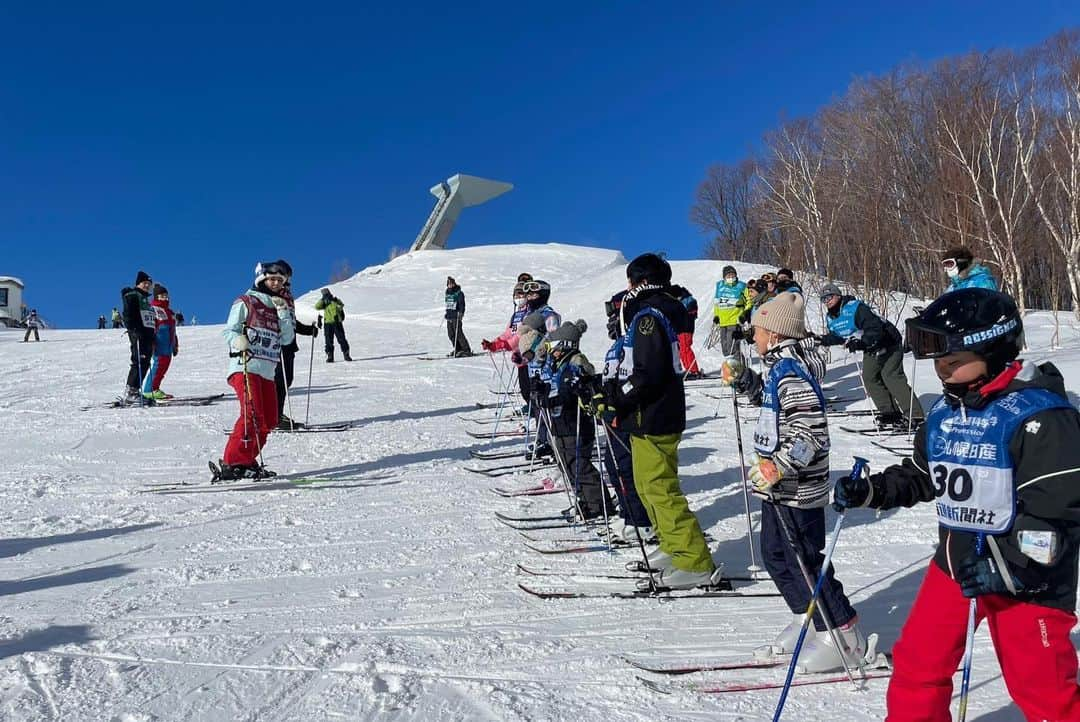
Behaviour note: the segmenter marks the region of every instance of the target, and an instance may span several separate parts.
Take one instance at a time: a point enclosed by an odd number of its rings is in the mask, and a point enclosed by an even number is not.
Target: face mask
[[[955,278],[959,276],[960,270],[956,264],[944,270],[949,278]]]
[[[737,277],[725,277],[724,281],[726,285],[730,286],[734,286],[735,285],[737,281]]]

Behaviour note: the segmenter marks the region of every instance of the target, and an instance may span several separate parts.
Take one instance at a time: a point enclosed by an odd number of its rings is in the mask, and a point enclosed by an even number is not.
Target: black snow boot
[[[333,353],[327,353],[326,360],[327,363],[333,363],[334,361]]]

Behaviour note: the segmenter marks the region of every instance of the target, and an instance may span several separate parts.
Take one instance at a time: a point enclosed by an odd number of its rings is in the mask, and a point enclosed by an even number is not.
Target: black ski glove
[[[869,479],[869,469],[864,466],[858,476],[853,478],[851,474],[847,474],[837,479],[834,486],[832,507],[841,514],[850,508],[866,506],[872,495],[872,491]]]
[[[954,568],[956,581],[960,584],[963,597],[971,598],[989,594],[1008,594],[1021,593],[1025,590],[1024,584],[1007,570],[1000,568],[991,555],[984,557],[969,557],[961,560]],[[1008,584],[1004,576],[1008,574]],[[1008,587],[1012,584],[1012,590]]]
[[[852,337],[845,342],[845,347],[851,352],[866,350],[867,347],[864,341],[860,338]]]

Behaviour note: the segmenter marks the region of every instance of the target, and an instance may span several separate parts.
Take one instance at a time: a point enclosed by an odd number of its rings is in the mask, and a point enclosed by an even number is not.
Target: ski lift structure
[[[514,189],[510,183],[463,174],[456,174],[431,188],[430,193],[437,198],[434,208],[409,251],[445,249],[447,241],[463,209],[485,203]]]

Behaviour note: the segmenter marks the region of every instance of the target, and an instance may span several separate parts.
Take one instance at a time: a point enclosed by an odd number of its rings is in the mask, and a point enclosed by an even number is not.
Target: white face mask
[[[949,278],[955,278],[959,276],[960,270],[956,264],[944,270]]]

